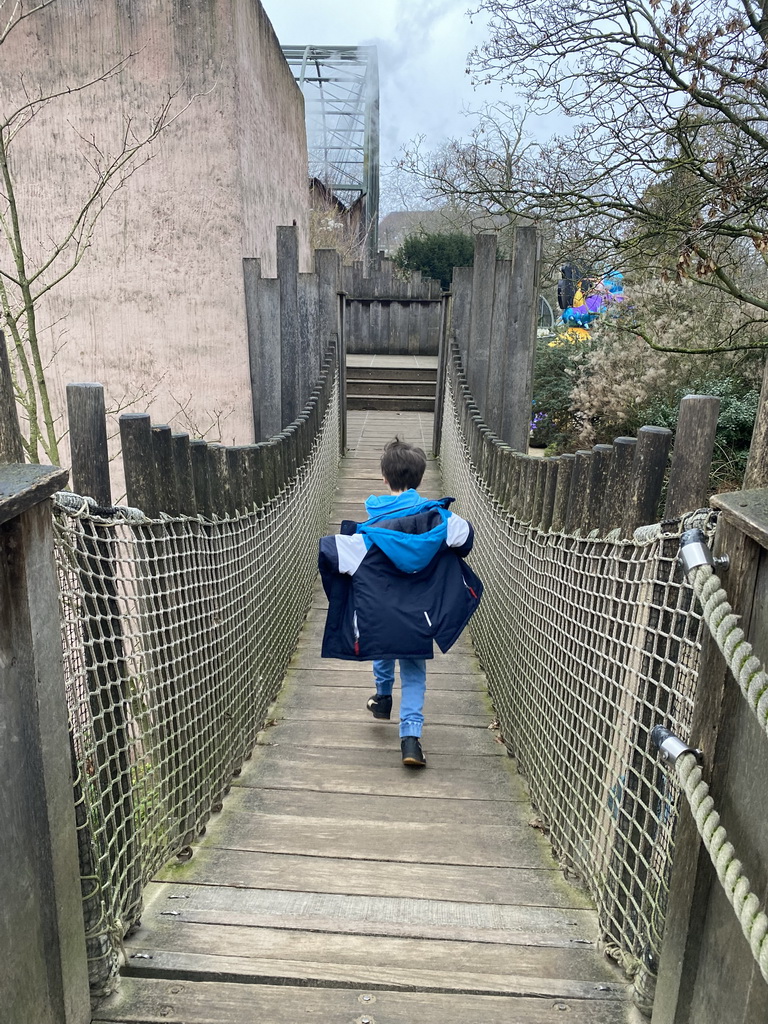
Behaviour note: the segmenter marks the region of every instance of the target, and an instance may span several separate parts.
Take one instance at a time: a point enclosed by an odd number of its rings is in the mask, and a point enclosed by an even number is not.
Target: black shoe
[[[418,737],[412,736],[406,736],[401,739],[401,748],[403,764],[410,767],[424,767],[426,763]]]
[[[389,720],[391,716],[392,704],[392,696],[374,694],[367,702],[366,706],[375,719]]]

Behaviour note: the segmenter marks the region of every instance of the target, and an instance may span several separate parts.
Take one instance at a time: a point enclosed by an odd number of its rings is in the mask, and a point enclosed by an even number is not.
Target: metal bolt
[[[554,1003],[554,1008],[560,1011],[566,1011],[568,1008],[566,1004],[562,1003],[556,1003],[555,1005]]]

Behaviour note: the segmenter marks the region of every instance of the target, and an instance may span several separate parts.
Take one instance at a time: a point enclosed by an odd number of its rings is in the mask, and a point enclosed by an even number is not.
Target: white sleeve
[[[461,517],[452,513],[447,521],[447,533],[446,542],[449,547],[460,547],[466,542],[469,536],[470,528],[469,523]]]
[[[351,535],[336,535],[336,541],[338,560],[338,569],[340,573],[354,574],[365,556],[367,549],[364,537],[360,533]]]

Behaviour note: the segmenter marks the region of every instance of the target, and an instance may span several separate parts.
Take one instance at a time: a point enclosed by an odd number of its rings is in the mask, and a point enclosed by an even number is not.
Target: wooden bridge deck
[[[429,666],[424,747],[429,767],[411,771],[400,765],[397,723],[375,722],[364,709],[372,689],[370,667],[319,659],[325,600],[319,588],[271,722],[253,756],[189,863],[167,867],[149,887],[142,926],[128,944],[128,964],[120,993],[98,1009],[95,1022],[187,1024],[294,1024],[297,1020],[337,1024],[546,1024],[618,1024],[634,1020],[624,979],[595,949],[596,917],[584,895],[563,880],[544,837],[530,825],[533,816],[524,787],[490,725],[492,714],[479,668],[467,640]],[[350,412],[349,455],[342,467],[336,519],[363,517],[362,500],[379,487],[378,457],[383,443],[397,433],[430,449],[431,415]],[[440,492],[439,469],[431,462],[423,490],[434,497]]]

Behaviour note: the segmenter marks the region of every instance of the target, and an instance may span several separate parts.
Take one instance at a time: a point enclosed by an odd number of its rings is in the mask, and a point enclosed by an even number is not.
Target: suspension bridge
[[[128,503],[114,507],[100,488],[101,463],[87,443],[101,432],[98,388],[73,390],[73,492],[62,491],[66,475],[56,468],[13,465],[0,469],[4,551],[3,646],[7,734],[25,736],[24,754],[3,746],[13,853],[4,867],[7,970],[17,979],[5,1008],[11,1022],[235,1024],[253,1021],[450,1022],[757,1022],[768,1008],[763,789],[745,781],[766,779],[761,616],[767,527],[762,490],[719,497],[710,509],[701,490],[714,411],[709,399],[689,401],[681,415],[661,519],[659,513],[671,437],[657,428],[557,459],[531,458],[526,449],[535,276],[524,228],[513,261],[500,261],[484,239],[473,270],[456,272],[450,294],[418,282],[394,287],[388,267],[372,278],[326,276],[330,291],[289,269],[292,317],[314,294],[320,324],[336,309],[336,326],[311,348],[311,366],[289,361],[279,400],[294,416],[285,428],[247,446],[206,445],[134,414],[120,421]],[[431,452],[424,493],[451,496],[478,534],[471,560],[487,589],[468,636],[429,665],[423,773],[402,768],[395,726],[369,717],[370,668],[318,658],[325,602],[316,580],[316,540],[345,519],[362,517],[362,500],[379,487],[378,454],[395,433]],[[678,559],[681,540],[694,529],[701,551],[728,549],[728,568],[717,566],[751,641],[719,631]],[[255,287],[251,319],[263,327],[285,280]],[[261,368],[304,329],[277,320]],[[716,822],[698,778],[710,783],[722,817]],[[433,410],[423,407],[426,372],[434,374]],[[38,1010],[42,975],[51,1012]],[[712,563],[696,563],[690,572],[714,575]]]

